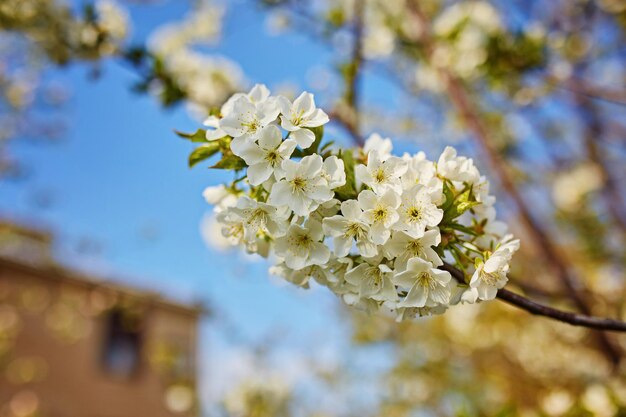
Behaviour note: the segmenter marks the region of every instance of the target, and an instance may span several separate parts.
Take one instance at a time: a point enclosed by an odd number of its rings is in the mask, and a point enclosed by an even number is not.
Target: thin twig
[[[600,330],[622,332],[626,332],[626,322],[614,319],[594,317],[594,316],[563,311],[549,306],[544,305],[520,295],[505,289],[500,289],[497,294],[497,298],[509,304],[535,315],[539,315],[576,326],[580,326]],[[465,276],[462,271],[448,264],[444,264],[438,268],[449,272],[456,281],[460,282],[465,282]]]

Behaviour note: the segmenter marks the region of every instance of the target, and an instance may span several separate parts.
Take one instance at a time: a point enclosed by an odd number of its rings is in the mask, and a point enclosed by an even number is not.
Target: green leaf
[[[454,193],[452,189],[449,185],[449,183],[446,179],[443,184],[443,192],[446,199],[444,203],[441,208],[445,211],[446,210],[453,204],[455,198]]]
[[[195,143],[202,143],[207,142],[206,135],[206,130],[202,129],[198,129],[195,133],[186,133],[175,130],[174,131],[179,137],[183,138]]]
[[[457,223],[451,223],[447,225],[446,226],[446,227],[452,229],[460,231],[468,234],[473,236],[477,236],[478,234],[471,228],[462,225]]]
[[[245,161],[241,158],[235,155],[226,155],[219,161],[214,165],[210,167],[214,169],[236,170],[240,170],[247,167]]]
[[[344,167],[346,175],[346,184],[336,189],[335,190],[335,195],[340,201],[344,201],[357,198],[355,174],[355,163],[352,151],[348,150],[346,151],[342,151],[338,156],[344,163]]]
[[[443,224],[447,224],[464,213],[464,212],[481,203],[476,201],[471,187],[470,187],[458,195],[453,199],[451,204],[448,205],[449,196],[446,192],[446,185],[444,182],[444,193],[446,196],[446,203],[444,203],[444,215],[442,221]],[[448,192],[451,192],[450,188]]]
[[[215,154],[220,150],[220,145],[219,141],[213,141],[208,143],[197,148],[189,155],[188,162],[190,168],[203,161],[209,158]]]

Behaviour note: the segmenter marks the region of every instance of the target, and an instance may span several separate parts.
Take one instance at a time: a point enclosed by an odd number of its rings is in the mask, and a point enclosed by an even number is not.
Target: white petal
[[[344,257],[348,255],[352,246],[353,239],[347,238],[342,236],[338,236],[333,240],[334,246],[334,252],[337,257]]]
[[[315,136],[313,132],[308,129],[304,128],[300,129],[290,132],[289,138],[294,139],[301,148],[304,149],[308,148],[312,145],[315,140]],[[283,124],[283,127],[287,128]]]
[[[323,163],[322,159],[320,155],[314,154],[316,155],[310,155],[305,157],[300,161],[301,171],[304,176],[308,178],[315,178],[320,173]]]
[[[362,210],[368,210],[372,209],[376,206],[377,202],[377,197],[372,191],[368,190],[363,190],[358,196],[358,201],[359,205]]]
[[[282,141],[282,135],[280,130],[277,126],[269,125],[262,130],[259,135],[259,146],[264,149],[268,150],[272,150],[278,148]]]
[[[249,166],[247,171],[248,179],[251,185],[255,186],[260,184],[265,181],[272,175],[273,171],[270,165],[266,163],[262,162]]]
[[[353,220],[362,220],[362,211],[359,207],[358,201],[354,200],[348,200],[341,203],[341,209],[342,215],[348,219]]]
[[[327,114],[323,110],[319,109],[315,109],[315,110],[302,124],[302,126],[307,127],[317,127],[325,124],[329,122],[329,118]]]
[[[424,287],[418,285],[414,285],[409,291],[405,299],[397,305],[404,307],[424,307],[428,298],[428,294]]]
[[[323,265],[327,263],[329,259],[330,255],[330,251],[327,246],[322,243],[315,243],[309,255],[309,263],[317,265]]]
[[[314,98],[312,94],[305,91],[305,92],[301,93],[299,97],[294,100],[293,107],[293,112],[302,117],[305,118],[310,115],[314,112],[315,108]]]

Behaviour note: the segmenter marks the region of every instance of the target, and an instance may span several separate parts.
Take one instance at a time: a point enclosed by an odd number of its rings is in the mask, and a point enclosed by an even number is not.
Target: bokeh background
[[[133,330],[133,317],[156,317],[142,294],[160,294],[165,309],[178,307],[199,313],[198,335],[163,333],[163,338],[194,340],[185,349],[194,368],[158,381],[158,389],[136,399],[162,405],[158,415],[247,416],[626,416],[626,339],[533,317],[498,302],[456,307],[443,316],[403,324],[345,309],[333,295],[320,288],[300,289],[268,276],[268,262],[223,246],[202,189],[229,179],[231,174],[199,165],[189,170],[186,160],[194,145],[176,136],[174,130],[192,132],[233,93],[263,82],[274,92],[290,96],[309,90],[332,118],[325,134],[342,146],[353,146],[374,131],[394,139],[394,153],[425,151],[432,159],[449,143],[472,157],[493,182],[502,215],[522,241],[522,250],[514,259],[510,287],[528,296],[564,309],[626,319],[626,235],[626,3],[620,0],[533,1],[353,0],[112,1],[2,0],[0,6],[0,211],[2,222],[0,291],[0,378],[5,378],[6,395],[0,395],[0,416],[73,416],[80,412],[60,401],[50,406],[43,387],[58,374],[50,361],[73,363],[72,347],[103,332],[127,347],[141,334],[139,377],[116,379],[95,396],[115,402],[115,384],[142,386],[151,369],[165,361],[162,350],[150,348],[151,327]],[[118,295],[96,310],[100,298],[78,291],[45,290],[45,278],[51,269],[69,271]],[[64,334],[59,356],[21,351],[20,335],[60,331]],[[35,287],[51,293],[36,300],[32,309],[19,292],[32,290],[15,271],[15,263],[25,264],[43,277]],[[37,316],[47,324],[36,328]]]

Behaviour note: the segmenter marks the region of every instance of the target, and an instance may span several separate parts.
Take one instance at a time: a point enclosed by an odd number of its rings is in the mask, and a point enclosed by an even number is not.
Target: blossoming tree
[[[143,47],[128,47],[121,39],[120,19],[105,6],[72,21],[70,43],[53,43],[44,49],[49,60],[116,58],[132,66],[142,77],[137,89],[157,96],[165,106],[185,101],[206,127],[183,137],[198,145],[188,158],[191,166],[202,164],[234,172],[233,181],[204,190],[225,237],[233,244],[267,258],[271,272],[303,288],[315,282],[329,289],[348,305],[375,314],[354,316],[354,340],[359,343],[389,342],[398,350],[397,362],[387,376],[388,403],[381,405],[380,415],[409,415],[417,409],[451,415],[442,405],[462,394],[473,407],[467,415],[485,415],[501,408],[504,416],[531,409],[534,415],[614,415],[624,408],[624,322],[626,214],[624,179],[624,35],[626,8],[620,0],[497,2],[480,1],[347,0],[335,1],[258,0],[244,3],[262,7],[272,32],[306,32],[334,51],[336,88],[325,95],[320,109],[312,94],[273,95],[263,83],[244,89],[246,69],[226,57],[202,53],[194,46],[218,42],[227,5],[202,2],[184,20],[161,27]],[[383,80],[402,91],[402,104],[394,107],[367,101],[362,86]],[[13,14],[16,8],[1,4],[0,26],[38,38],[40,20]],[[417,142],[417,152],[393,155],[393,142],[384,135]],[[341,127],[352,144],[338,145],[325,127]],[[431,152],[435,142],[455,145],[440,152]],[[500,308],[496,298],[520,309]],[[530,320],[527,312],[554,319]],[[438,316],[428,320],[406,320],[421,315]],[[493,399],[481,391],[498,392]]]

